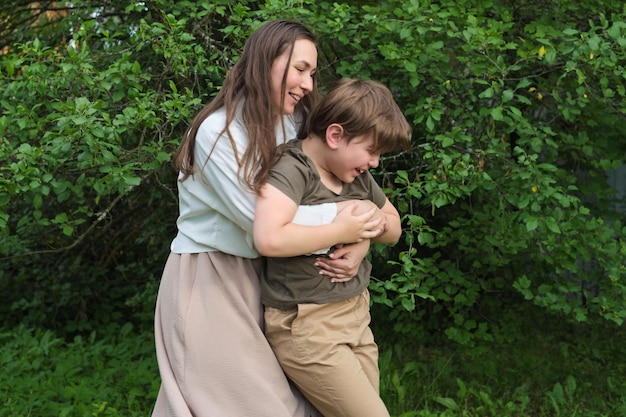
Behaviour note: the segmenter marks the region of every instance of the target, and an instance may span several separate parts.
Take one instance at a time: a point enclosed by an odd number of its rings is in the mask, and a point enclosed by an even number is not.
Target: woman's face
[[[289,58],[289,49],[275,59],[272,65],[271,71],[272,83],[272,96],[278,107],[282,109],[282,114],[287,115],[292,114],[300,99],[310,92],[313,88],[313,77],[317,68],[317,50],[315,44],[309,40],[305,39],[300,39],[295,41],[290,61]],[[283,78],[286,70],[287,72],[285,83],[285,96],[281,100],[281,90]]]

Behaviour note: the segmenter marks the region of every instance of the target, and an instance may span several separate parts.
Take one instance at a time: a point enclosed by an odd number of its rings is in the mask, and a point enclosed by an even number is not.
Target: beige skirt
[[[193,254],[170,254],[162,276],[155,310],[155,333],[157,358],[161,377],[161,385],[153,412],[153,417],[306,417],[319,415],[293,386],[287,380],[263,333],[263,307],[261,303],[259,276],[262,261],[241,258],[218,252]]]

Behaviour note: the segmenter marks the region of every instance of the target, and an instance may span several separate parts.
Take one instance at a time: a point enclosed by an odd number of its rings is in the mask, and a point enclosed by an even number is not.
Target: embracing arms
[[[383,216],[378,215],[378,208],[372,203],[350,201],[339,204],[337,218],[330,224],[315,226],[305,226],[294,224],[293,219],[297,208],[296,203],[274,186],[266,184],[257,200],[253,233],[255,246],[260,253],[266,256],[281,257],[297,256],[338,244],[347,244],[372,239],[381,243],[393,243],[400,237],[400,225],[399,214],[388,200],[381,210]]]

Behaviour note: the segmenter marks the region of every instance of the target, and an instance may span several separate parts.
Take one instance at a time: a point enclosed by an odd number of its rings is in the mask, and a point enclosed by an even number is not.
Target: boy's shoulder
[[[302,140],[300,139],[292,139],[282,145],[286,150],[287,148],[290,152],[299,153],[303,153],[302,146]]]
[[[293,164],[294,160],[300,163],[305,163],[303,164],[308,165],[308,159],[306,155],[302,149],[302,141],[298,139],[292,139],[287,142],[282,144],[278,146],[277,150],[277,154],[279,159],[276,165],[287,165],[287,159],[291,161],[289,163]]]

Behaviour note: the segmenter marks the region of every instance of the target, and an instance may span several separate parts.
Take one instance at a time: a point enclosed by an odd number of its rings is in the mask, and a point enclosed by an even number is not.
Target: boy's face
[[[334,150],[332,173],[344,183],[351,183],[357,177],[369,169],[378,167],[380,154],[372,151],[374,143],[372,135],[367,136],[358,136],[353,138],[349,142],[343,137],[339,142],[338,147]]]

